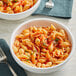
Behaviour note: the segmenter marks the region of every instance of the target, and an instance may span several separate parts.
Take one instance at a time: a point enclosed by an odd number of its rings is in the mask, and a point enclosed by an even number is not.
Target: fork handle
[[[14,76],[18,76],[15,72],[11,66],[8,62],[5,61],[7,60],[0,62],[0,63],[4,63],[8,65],[9,68],[13,75]]]
[[[49,0],[50,4],[52,1],[53,0]]]
[[[13,69],[10,65],[11,64],[7,63],[8,66],[13,75],[13,76],[17,76],[17,75]]]

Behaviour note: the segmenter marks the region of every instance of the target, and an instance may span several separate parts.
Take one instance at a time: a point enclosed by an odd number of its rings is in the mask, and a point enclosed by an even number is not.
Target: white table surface
[[[31,16],[27,18],[17,21],[12,21],[4,20],[0,19],[0,38],[2,38],[6,40],[9,45],[11,35],[13,31],[16,27],[19,27],[17,26],[27,20],[35,18],[40,18],[38,17],[44,18],[44,17],[52,19],[54,19],[61,22],[67,26],[69,28],[70,28],[75,38],[75,42],[76,40],[76,0],[74,0],[73,4],[72,17],[71,19],[63,19],[51,17],[45,16],[38,16],[40,15],[35,16]],[[76,53],[74,53],[72,57],[68,63],[67,63],[63,69],[53,73],[49,74],[43,74],[45,75],[39,74],[32,74],[34,73],[27,72],[28,76],[76,76]]]

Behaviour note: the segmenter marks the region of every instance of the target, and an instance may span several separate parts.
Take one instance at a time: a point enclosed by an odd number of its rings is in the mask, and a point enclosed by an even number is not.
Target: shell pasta
[[[68,36],[64,29],[60,29],[56,28],[52,23],[50,27],[31,27],[24,30],[19,34],[16,36],[13,46],[12,45],[15,54],[22,62],[28,65],[33,67],[44,68],[51,67],[59,64],[63,62],[69,55],[71,51],[71,43],[68,38]]]
[[[0,3],[0,12],[12,14],[17,13],[23,12],[29,9],[33,6],[34,6],[34,4],[38,1],[36,0],[1,0]]]

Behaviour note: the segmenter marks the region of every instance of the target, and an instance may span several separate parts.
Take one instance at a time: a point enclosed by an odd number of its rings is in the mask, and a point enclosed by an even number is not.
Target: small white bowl
[[[23,18],[25,18],[29,16],[37,9],[39,5],[41,0],[38,0],[36,4],[34,6],[27,10],[23,12],[15,14],[11,14],[0,12],[0,18],[10,20],[19,20]]]
[[[16,28],[11,37],[10,45],[11,53],[16,62],[24,69],[30,71],[30,72],[39,73],[50,73],[58,70],[64,66],[71,57],[74,51],[75,47],[75,41],[72,34],[68,28],[67,29],[66,25],[64,25],[61,23],[57,21],[51,19],[45,18],[39,18],[35,19],[32,19],[23,23]],[[32,67],[24,63],[18,59],[14,53],[13,49],[12,48],[13,43],[15,39],[16,35],[20,34],[22,31],[23,30],[32,26],[40,27],[45,26],[46,27],[51,25],[51,22],[53,24],[58,28],[63,28],[66,32],[70,41],[72,45],[71,53],[70,54],[67,59],[60,64],[57,65],[52,67],[46,68],[40,68]],[[69,67],[70,67],[70,66],[69,65]]]

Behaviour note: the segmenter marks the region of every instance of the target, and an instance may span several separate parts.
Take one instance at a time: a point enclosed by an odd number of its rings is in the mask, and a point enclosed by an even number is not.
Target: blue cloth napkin
[[[38,15],[36,14],[43,15],[52,16],[57,17],[64,18],[68,19],[72,17],[71,15],[72,11],[72,8],[73,0],[53,0],[54,4],[54,7],[52,9],[48,8],[45,7],[45,3],[49,0],[41,0],[41,3],[39,7],[33,14],[34,15]]]
[[[0,76],[13,76],[13,75],[9,68],[7,64],[3,63],[0,63]]]
[[[16,72],[17,76],[27,76],[27,74],[25,73],[24,69],[21,68],[15,61],[12,56],[10,52],[10,50],[8,45],[4,39],[0,39],[0,46],[6,55],[7,57],[7,61],[11,66],[15,72]],[[2,71],[0,72],[0,76],[12,76],[11,72],[9,72],[9,69],[8,66],[6,64],[5,65],[4,64],[0,64],[0,70]],[[1,70],[1,68],[4,68]],[[7,69],[7,71],[4,70]],[[2,65],[4,65],[3,67]],[[4,74],[3,73],[4,73]],[[3,75],[2,74],[3,74]]]

